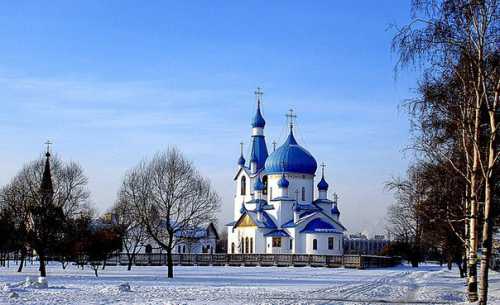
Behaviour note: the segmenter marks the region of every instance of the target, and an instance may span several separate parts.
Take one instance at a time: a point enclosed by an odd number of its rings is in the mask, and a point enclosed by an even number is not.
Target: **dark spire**
[[[43,204],[47,204],[52,201],[53,193],[54,193],[51,175],[50,162],[50,145],[53,144],[49,141],[48,140],[45,144],[47,145],[47,150],[45,156],[46,156],[44,172],[43,171],[41,186],[40,185],[40,190],[42,198],[42,202]]]

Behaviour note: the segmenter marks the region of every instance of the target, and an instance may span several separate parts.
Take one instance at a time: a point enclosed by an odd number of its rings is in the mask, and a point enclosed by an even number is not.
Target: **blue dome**
[[[327,182],[325,180],[323,176],[322,178],[318,184],[317,186],[318,190],[320,190],[327,191],[329,186]]]
[[[289,184],[289,182],[283,174],[282,177],[278,180],[278,184],[277,182],[279,188],[288,188]]]
[[[245,160],[243,156],[240,156],[238,160],[238,165],[243,166],[244,166],[246,161]]]
[[[337,204],[334,204],[334,205],[331,211],[332,214],[340,215],[340,212],[337,206]]]
[[[266,173],[277,173],[290,172],[315,175],[317,167],[317,163],[313,156],[305,149],[298,144],[295,139],[292,131],[291,131],[285,143],[274,151],[266,160],[265,165]]]
[[[257,191],[263,191],[265,187],[263,183],[260,178],[261,177],[257,177],[257,179],[254,185],[254,190]]]
[[[265,126],[265,121],[261,113],[260,108],[260,102],[257,108],[257,111],[252,121],[252,127],[255,128],[264,128]]]

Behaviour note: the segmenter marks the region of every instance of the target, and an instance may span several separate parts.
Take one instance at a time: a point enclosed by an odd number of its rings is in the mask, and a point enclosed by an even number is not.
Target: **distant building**
[[[375,255],[379,255],[386,246],[390,244],[390,241],[383,235],[376,235],[371,239],[367,238],[364,234],[359,233],[357,234],[351,234],[344,239],[344,254],[356,254]]]
[[[173,250],[173,253],[182,254],[201,254],[203,253],[212,254],[216,252],[217,241],[219,238],[218,233],[214,225],[211,223],[206,227],[200,227],[188,230],[178,231],[175,233],[176,245]],[[158,245],[153,239],[150,239],[144,243],[140,253],[150,254],[157,253],[165,253],[165,250]]]

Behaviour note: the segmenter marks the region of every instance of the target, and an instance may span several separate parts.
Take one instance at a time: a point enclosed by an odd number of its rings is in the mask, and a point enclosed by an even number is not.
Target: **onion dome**
[[[325,181],[324,176],[323,176],[320,181],[317,185],[318,190],[323,191],[327,191],[329,186],[327,182]]]
[[[331,210],[331,213],[335,215],[340,215],[340,212],[338,208],[336,202]]]
[[[291,129],[288,137],[284,144],[278,148],[272,153],[270,154],[265,163],[266,173],[278,173],[289,172],[314,175],[317,168],[317,163],[313,156],[305,149],[298,144]]]
[[[260,106],[260,99],[258,102],[257,111],[252,121],[252,127],[255,128],[264,128],[266,123],[261,113]]]
[[[238,165],[243,167],[244,166],[246,161],[243,156],[240,156],[238,159]]]
[[[279,188],[288,188],[289,184],[289,182],[286,178],[284,174],[283,174],[281,178],[279,179],[277,183]]]
[[[256,181],[254,185],[254,190],[257,191],[263,191],[265,187],[264,184],[260,178],[261,177],[257,177]]]
[[[238,159],[238,165],[242,167],[244,167],[246,161],[244,157],[243,156],[243,147],[244,143],[242,142],[240,142],[240,157]]]

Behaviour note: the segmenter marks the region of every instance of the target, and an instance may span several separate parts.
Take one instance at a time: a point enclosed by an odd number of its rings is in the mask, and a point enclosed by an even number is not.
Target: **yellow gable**
[[[247,215],[245,215],[236,225],[235,227],[255,227],[256,225],[251,218]]]

